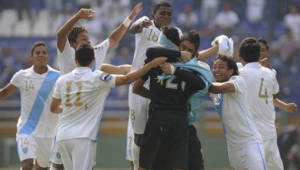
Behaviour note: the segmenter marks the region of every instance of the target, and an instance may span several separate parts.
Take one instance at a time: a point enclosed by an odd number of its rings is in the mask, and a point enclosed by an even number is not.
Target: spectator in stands
[[[280,36],[278,43],[274,45],[274,52],[276,52],[279,54],[281,62],[281,66],[288,66],[282,71],[286,72],[286,77],[288,73],[289,74],[287,71],[293,64],[297,64],[298,63],[298,59],[296,55],[297,51],[298,53],[300,49],[300,46],[299,41],[297,41],[295,40],[291,31],[289,28],[286,28],[284,34]]]
[[[247,0],[247,4],[246,15],[248,21],[252,24],[257,24],[260,20],[261,22],[262,16],[263,18],[263,13],[265,4],[265,0]]]
[[[292,164],[295,166],[296,170],[300,170],[300,126],[299,124],[296,126],[292,125],[284,128],[278,136],[278,145],[281,157],[283,162],[284,168],[285,169],[289,169],[290,165]]]
[[[202,0],[201,9],[201,16],[202,20],[204,23],[208,23],[208,25],[210,28],[213,24],[212,20],[213,21],[216,15],[218,7],[219,1],[217,0]]]
[[[184,30],[190,30],[196,27],[196,26],[198,22],[198,17],[191,4],[187,4],[186,6],[185,4],[184,11],[179,14],[177,19],[179,24],[180,24],[181,29],[182,28],[184,28]]]
[[[11,54],[11,50],[7,47],[2,49],[2,55],[1,53],[2,57],[1,60],[4,66],[4,68],[2,74],[0,76],[0,84],[1,86],[8,83],[15,71],[14,59],[13,58]]]
[[[222,34],[231,35],[232,32],[234,28],[239,22],[239,18],[237,14],[232,10],[231,9],[231,3],[229,2],[224,2],[223,6],[223,10],[219,13],[217,15],[215,19],[215,26],[220,29],[220,30]]]
[[[289,13],[284,17],[284,23],[285,27],[289,28],[291,30],[292,36],[296,41],[300,41],[300,13],[299,15],[298,10],[296,6],[291,5],[289,9]]]

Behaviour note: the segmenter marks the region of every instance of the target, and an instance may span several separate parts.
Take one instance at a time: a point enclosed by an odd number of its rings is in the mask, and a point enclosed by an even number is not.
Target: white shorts
[[[17,149],[20,161],[22,162],[23,160],[30,159],[36,159],[36,142],[32,135],[22,134],[18,134],[16,135]]]
[[[53,139],[54,138],[38,137],[34,137],[34,138],[36,142],[36,161],[37,161],[39,166],[44,168],[46,167],[50,167],[50,161],[51,147]]]
[[[283,170],[283,164],[280,155],[277,143],[277,138],[272,138],[274,139],[264,140],[263,141],[263,146],[265,154],[266,163],[267,167],[267,169],[274,170]]]
[[[249,144],[244,147],[238,148],[229,148],[228,146],[228,153],[229,161],[231,165],[234,169],[241,170],[266,170],[266,166],[264,156],[264,152],[261,145],[262,144],[256,143],[252,144]]]
[[[129,119],[133,120],[132,121],[132,126],[134,133],[139,134],[143,134],[144,132],[148,116],[148,115],[150,100],[148,99],[132,93],[132,85],[129,86],[129,90],[128,99],[130,112],[129,115]]]
[[[56,144],[56,139],[55,137],[52,141],[51,152],[50,158],[50,162],[56,164],[63,164],[62,161],[61,154],[58,150],[57,143]]]
[[[72,139],[59,141],[57,142],[58,148],[61,154],[64,167],[67,170],[92,170],[95,164],[96,146],[97,143],[87,138],[75,138],[77,139]]]

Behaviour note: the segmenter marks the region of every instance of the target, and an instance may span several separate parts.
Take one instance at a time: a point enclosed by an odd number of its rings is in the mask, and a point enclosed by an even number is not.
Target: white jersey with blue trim
[[[92,72],[91,68],[85,67],[76,67],[73,71],[67,74],[60,77],[56,83],[54,92],[53,97],[61,100],[63,108],[63,112],[60,114],[58,122],[57,129],[56,141],[78,138],[88,138],[92,140],[96,140],[102,115],[102,111],[104,107],[104,102],[111,88],[115,86],[115,76],[104,73],[99,70]]]
[[[143,28],[142,32],[140,33],[135,34],[135,49],[134,56],[132,64],[132,69],[135,70],[139,69],[144,65],[144,61],[146,58],[146,52],[147,48],[157,46],[159,46],[158,41],[158,40],[160,33],[160,29],[155,26],[153,20],[151,20],[152,24],[148,27],[147,28]],[[134,23],[138,23],[141,22],[146,19],[150,20],[147,16],[144,16],[140,18]],[[178,28],[177,28],[179,32],[180,38],[182,34],[182,31]]]
[[[21,98],[21,113],[18,121],[17,128],[17,134],[24,134],[33,135],[37,137],[54,137],[56,128],[57,120],[57,115],[50,112],[50,104],[54,85],[59,75],[58,71],[48,66],[48,72],[41,74],[39,74],[34,71],[33,67],[23,70],[18,71],[13,77],[10,83],[15,86],[20,90]]]
[[[275,122],[276,115],[275,110],[273,103],[273,95],[279,93],[279,85],[276,78],[276,71],[268,68],[264,67],[257,62],[247,63],[242,69],[239,70],[240,74],[245,80],[248,84],[247,89],[247,103],[249,106],[250,112],[254,115],[252,115],[259,132],[262,136],[263,140],[276,138],[277,136]]]
[[[58,60],[58,64],[60,71],[62,75],[70,72],[76,67],[75,60],[75,51],[70,45],[69,41],[67,40],[65,44],[64,50],[62,52],[58,49],[57,48]],[[93,70],[97,69],[101,69],[100,68],[104,61],[108,51],[109,43],[109,39],[106,39],[101,43],[95,46],[94,47],[95,59],[95,63],[93,66]]]
[[[212,95],[215,104],[216,104],[218,112],[222,122],[224,132],[227,140],[227,144],[229,148],[238,147],[242,147],[248,144],[253,143],[262,143],[261,137],[254,123],[251,115],[247,106],[246,93],[246,84],[243,78],[239,76],[232,76],[228,82],[232,82],[235,88],[235,92],[231,93]]]

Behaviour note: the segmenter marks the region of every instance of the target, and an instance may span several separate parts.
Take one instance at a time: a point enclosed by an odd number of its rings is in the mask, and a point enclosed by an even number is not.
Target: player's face
[[[39,46],[35,47],[35,48],[33,52],[33,56],[32,54],[31,59],[32,61],[34,66],[41,67],[46,66],[48,62],[49,55],[48,54],[47,48],[44,46]]]
[[[233,70],[232,69],[228,70],[227,63],[225,61],[218,59],[214,61],[213,70],[214,78],[215,78],[217,82],[224,82],[228,80],[231,76],[233,72]]]
[[[170,7],[160,7],[156,12],[156,13],[151,16],[153,17],[155,24],[159,27],[166,26],[170,24],[171,23],[172,15],[172,8]]]
[[[75,49],[81,45],[84,44],[91,44],[88,33],[84,31],[84,32],[79,33],[76,39],[75,48]]]
[[[268,58],[270,56],[270,52],[269,51],[263,43],[259,43],[260,47],[260,60],[266,58]]]
[[[181,42],[179,46],[179,50],[181,51],[185,51],[189,52],[193,54],[196,52],[196,49],[194,44],[187,40],[185,40]]]

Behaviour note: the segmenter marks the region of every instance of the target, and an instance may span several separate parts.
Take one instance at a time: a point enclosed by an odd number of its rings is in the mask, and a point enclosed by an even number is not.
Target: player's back
[[[100,71],[91,72],[93,71],[90,68],[78,67],[71,72],[61,77],[58,83],[60,89],[59,90],[61,94],[61,99],[63,107],[63,113],[61,113],[58,125],[58,140],[66,139],[71,138],[78,138],[83,137],[90,138],[95,141],[97,134],[99,125],[101,117],[101,113],[104,106],[104,101],[109,92],[110,88],[108,84],[101,80],[101,76],[109,76]]]
[[[150,77],[150,100],[151,98],[150,109],[153,111],[165,111],[174,112],[174,114],[178,114],[182,115],[186,117],[187,111],[188,110],[187,101],[189,98],[196,90],[190,88],[188,84],[177,76],[167,79],[162,80],[158,79],[158,76],[162,74],[162,71],[158,68],[154,68],[156,69],[152,69],[149,73]]]
[[[275,123],[274,125],[275,119],[275,112],[273,102],[273,95],[278,93],[279,87],[274,73],[269,69],[262,66],[257,62],[253,62],[255,63],[250,63],[245,65],[240,71],[240,75],[244,78],[247,84],[247,99],[250,111],[252,114],[256,124],[263,138],[270,136],[274,136],[276,134]]]

